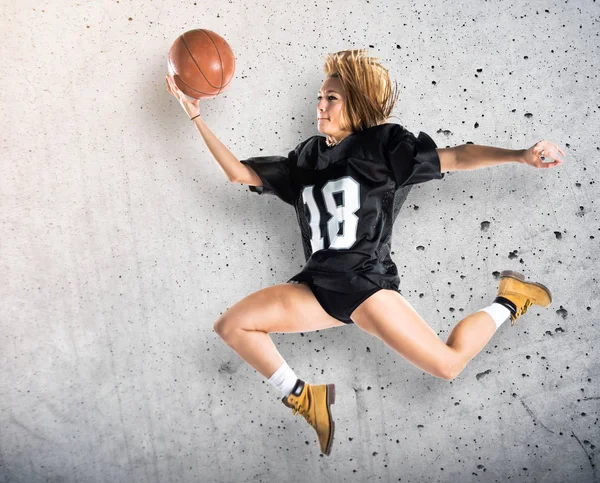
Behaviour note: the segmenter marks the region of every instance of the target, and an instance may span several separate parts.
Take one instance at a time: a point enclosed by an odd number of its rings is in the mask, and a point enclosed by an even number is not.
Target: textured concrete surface
[[[0,128],[2,172],[0,179],[0,482],[387,481],[416,482],[600,482],[598,270],[600,119],[598,56],[600,49],[600,5],[594,1],[417,3],[406,1],[253,2],[67,1],[1,0]],[[174,38],[191,28],[207,28],[225,37],[237,56],[236,76],[227,93],[201,104],[204,118],[215,134],[241,159],[262,154],[283,154],[315,131],[316,93],[323,79],[322,60],[327,52],[363,47],[380,57],[402,89],[394,120],[414,132],[425,131],[442,147],[469,143],[524,149],[545,137],[565,149],[565,163],[556,170],[537,170],[516,164],[450,175],[412,189],[395,224],[393,247],[403,293],[444,341],[460,318],[489,304],[496,292],[498,271],[515,268],[551,287],[555,300],[546,310],[535,306],[513,328],[506,322],[457,379],[445,382],[419,370],[355,326],[301,334],[273,334],[276,345],[298,376],[316,384],[336,383],[336,439],[331,457],[320,456],[313,429],[280,402],[280,393],[236,355],[212,330],[215,319],[239,299],[263,287],[284,282],[304,264],[294,209],[280,201],[228,183],[193,126],[165,87],[166,55]]]

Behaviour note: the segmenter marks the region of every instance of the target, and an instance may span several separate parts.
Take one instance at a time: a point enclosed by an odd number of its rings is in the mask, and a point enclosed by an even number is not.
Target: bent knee
[[[456,378],[462,371],[463,367],[459,367],[453,364],[447,363],[441,365],[437,367],[433,375],[442,379],[447,380],[452,380]]]
[[[442,379],[450,381],[454,379],[455,379],[458,374],[450,372],[445,372],[447,373],[442,373],[437,376],[438,377]]]
[[[240,324],[236,322],[233,318],[229,316],[224,314],[217,319],[213,325],[214,331],[224,340],[230,339],[232,335],[236,330],[240,328]]]

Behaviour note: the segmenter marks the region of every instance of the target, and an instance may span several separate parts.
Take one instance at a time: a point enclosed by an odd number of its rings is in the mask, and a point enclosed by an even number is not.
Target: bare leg
[[[459,369],[459,373],[473,357],[478,354],[489,341],[496,331],[497,327],[492,318],[487,312],[476,312],[463,319],[455,326],[445,344],[455,350],[461,357],[463,364]]]
[[[284,360],[270,337],[266,332],[241,329],[235,329],[234,332],[229,334],[228,338],[224,340],[228,346],[232,348],[242,359],[266,378],[270,378],[283,363]]]
[[[492,317],[485,312],[472,314],[458,323],[445,344],[406,300],[398,292],[391,290],[381,290],[370,297],[357,308],[351,316],[356,325],[380,339],[414,365],[435,376],[445,379],[452,379],[457,376],[471,359],[485,346],[496,330]]]
[[[306,284],[282,284],[260,290],[246,297],[227,310],[214,324],[214,329],[227,345],[234,349],[242,359],[266,378],[270,378],[281,365],[284,360],[268,334],[272,332],[290,333],[307,332],[345,325],[325,312]]]

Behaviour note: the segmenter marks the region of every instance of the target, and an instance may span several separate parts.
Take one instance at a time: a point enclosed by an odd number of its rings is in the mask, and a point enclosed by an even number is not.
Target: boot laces
[[[304,406],[302,402],[298,402],[296,407],[294,408],[293,409],[293,415],[300,413],[312,426],[312,422],[310,417],[309,410],[308,406]]]
[[[527,299],[519,315],[522,315],[526,313],[528,309],[532,304],[531,300],[529,299]]]
[[[526,313],[528,309],[532,304],[532,302],[530,299],[526,299],[526,300],[522,308],[519,311],[518,309],[517,313],[512,317],[513,325],[517,318]]]

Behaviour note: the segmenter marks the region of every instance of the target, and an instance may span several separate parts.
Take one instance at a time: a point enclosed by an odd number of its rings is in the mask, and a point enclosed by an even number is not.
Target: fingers
[[[171,76],[167,75],[166,78],[167,85],[169,92],[179,99],[180,97],[180,91],[176,84],[175,84],[174,80]]]
[[[537,168],[550,168],[555,167],[563,163],[561,160],[556,160],[552,162],[543,162],[538,160],[534,165]]]
[[[559,157],[559,152],[564,158],[564,153],[560,147],[546,140],[542,140],[536,144],[534,151],[537,151],[536,158],[533,164],[535,167],[544,168],[551,168],[560,165],[564,160]],[[541,159],[552,160],[552,162],[545,162]]]
[[[564,161],[559,156],[559,152],[563,157],[564,155],[563,151],[556,145],[546,140],[542,140],[532,147],[527,154],[525,162],[535,168],[552,168],[560,165]]]
[[[195,116],[197,113],[199,116],[199,99],[190,98],[179,89],[172,76],[166,74],[166,83],[168,91],[178,100],[180,104],[183,108],[190,118]]]

